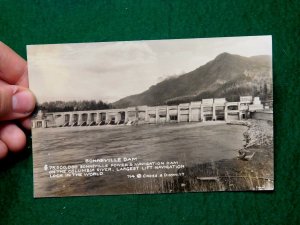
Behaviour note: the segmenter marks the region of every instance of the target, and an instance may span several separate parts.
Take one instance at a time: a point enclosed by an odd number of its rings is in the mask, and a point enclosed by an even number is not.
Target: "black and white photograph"
[[[176,193],[187,192],[238,191],[274,191],[273,96],[272,59],[272,36],[247,36],[243,37],[230,37],[110,42],[61,44],[27,45],[27,55],[30,87],[37,97],[37,108],[32,118],[32,135],[34,186],[34,197],[52,197],[102,195]]]

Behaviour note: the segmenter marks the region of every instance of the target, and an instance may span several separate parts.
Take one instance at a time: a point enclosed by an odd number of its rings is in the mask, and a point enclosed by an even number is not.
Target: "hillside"
[[[266,55],[247,57],[226,53],[222,53],[214,59],[206,64],[192,71],[177,77],[172,77],[152,86],[144,92],[139,94],[126,97],[114,103],[113,106],[117,108],[140,105],[150,105],[177,104],[182,102],[186,102],[200,100],[203,98],[218,97],[225,97],[229,100],[237,100],[240,95],[251,95],[260,96],[265,99],[267,95],[272,94],[272,72],[271,57]]]

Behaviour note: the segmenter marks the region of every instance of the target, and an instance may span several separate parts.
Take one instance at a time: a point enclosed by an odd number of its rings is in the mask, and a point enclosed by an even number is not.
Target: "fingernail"
[[[21,91],[14,94],[12,98],[12,106],[13,110],[15,113],[30,114],[32,111],[34,107],[34,103],[33,105],[34,100],[33,100],[34,98],[31,92],[27,90],[23,90],[25,91]]]

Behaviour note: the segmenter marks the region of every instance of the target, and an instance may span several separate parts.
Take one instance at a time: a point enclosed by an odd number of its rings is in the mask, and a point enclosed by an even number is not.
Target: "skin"
[[[7,155],[9,151],[16,153],[24,149],[26,142],[26,137],[24,132],[16,125],[16,121],[20,121],[23,127],[30,130],[31,124],[29,117],[34,109],[36,100],[33,94],[28,88],[28,74],[26,61],[7,46],[4,43],[0,42],[0,159],[3,159]]]

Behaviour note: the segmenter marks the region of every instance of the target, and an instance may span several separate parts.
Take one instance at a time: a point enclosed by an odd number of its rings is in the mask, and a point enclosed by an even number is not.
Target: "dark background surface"
[[[299,113],[299,64],[300,6],[299,1],[262,0],[236,1],[223,0],[197,1],[109,1],[53,1],[48,0],[42,1],[0,0],[0,40],[10,46],[21,55],[26,58],[26,44],[66,43],[105,41],[211,37],[254,35],[273,35],[273,63],[275,114],[275,192],[203,193],[109,196],[54,198],[33,199],[33,183],[30,135],[28,135],[29,146],[22,154],[0,162],[0,224],[160,224],[296,224],[299,219],[299,135],[300,118]]]

